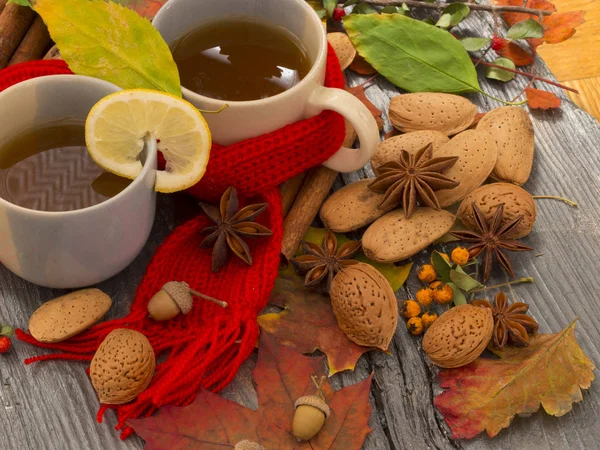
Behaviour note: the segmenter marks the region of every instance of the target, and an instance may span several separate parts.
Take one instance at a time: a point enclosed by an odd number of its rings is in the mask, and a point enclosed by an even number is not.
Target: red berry
[[[342,20],[342,18],[346,16],[346,13],[343,8],[339,7],[338,7],[334,9],[332,17],[333,20],[338,22]]]
[[[12,345],[11,340],[7,337],[4,336],[0,336],[0,354],[5,353],[9,351]]]
[[[498,51],[503,49],[506,45],[508,41],[503,38],[498,36],[494,36],[492,40],[492,42],[491,46],[494,51]]]

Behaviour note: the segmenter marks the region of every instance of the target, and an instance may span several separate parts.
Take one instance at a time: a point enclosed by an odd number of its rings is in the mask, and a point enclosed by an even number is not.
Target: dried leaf
[[[327,355],[330,375],[346,370],[354,370],[356,364],[361,355],[372,349],[361,347],[349,340],[339,327],[333,312],[330,299],[327,295],[304,286],[303,278],[295,273],[294,269],[290,266],[280,272],[270,299],[271,304],[284,308],[283,312],[266,314],[258,316],[258,323],[264,331],[271,334],[282,344],[289,346],[302,353],[307,354],[312,353],[318,349]]]
[[[168,46],[159,33],[148,20],[144,19],[134,12],[115,3],[98,0],[83,1],[79,0],[37,0],[34,9],[42,17],[59,49],[63,58],[75,73],[103,79],[125,89],[146,88],[166,92],[181,97],[181,90],[178,70]]]
[[[375,69],[361,56],[357,53],[353,61],[349,67],[350,70],[361,75],[372,75],[377,73]]]
[[[347,88],[346,90],[352,94],[360,100],[368,109],[376,120],[380,129],[383,126],[382,111],[375,106],[367,97],[365,91],[365,85],[371,81],[369,79],[363,83],[359,85]]]
[[[523,6],[535,9],[551,11],[556,11],[556,7],[550,2],[546,0],[528,0],[526,3],[522,0],[494,0],[493,3],[499,6],[516,6],[521,7]],[[509,26],[512,26],[521,21],[537,17],[526,13],[503,13],[503,17]]]
[[[462,44],[448,32],[414,19],[398,14],[386,14],[382,15],[350,15],[344,20],[344,24],[353,43],[360,54],[382,75],[395,85],[410,92],[441,92],[459,94],[476,91],[481,92],[474,64]]]
[[[501,49],[496,52],[501,56],[510,59],[517,67],[526,66],[533,64],[533,57],[530,53],[514,42],[510,41]]]
[[[559,108],[561,105],[561,99],[551,92],[547,91],[540,90],[532,88],[527,88],[525,91],[529,107],[533,109],[550,109]]]
[[[594,366],[579,346],[574,334],[575,322],[558,334],[538,334],[532,337],[529,346],[525,348],[508,348],[497,352],[500,360],[480,358],[465,367],[443,370],[439,373],[439,384],[446,390],[435,399],[434,403],[444,416],[453,433],[454,438],[473,438],[485,430],[491,438],[508,426],[516,414],[529,414],[537,411],[541,405],[548,414],[560,417],[572,410],[572,403],[582,401],[582,389],[588,389],[594,377]]]
[[[127,422],[146,442],[146,448],[156,450],[171,450],[175,448],[185,448],[199,450],[212,450],[216,448],[233,448],[239,441],[248,440],[257,443],[268,449],[324,450],[359,450],[366,436],[372,431],[368,426],[371,410],[369,395],[372,377],[334,393],[327,381],[324,386],[324,393],[332,411],[318,435],[312,441],[299,443],[291,434],[292,421],[295,409],[294,402],[301,396],[314,394],[316,390],[310,376],[323,376],[323,358],[312,358],[303,356],[291,349],[277,344],[270,335],[262,334],[260,342],[258,360],[253,375],[256,385],[259,409],[251,410],[202,388],[192,404],[182,408],[162,407],[157,415],[142,419],[131,420]]]

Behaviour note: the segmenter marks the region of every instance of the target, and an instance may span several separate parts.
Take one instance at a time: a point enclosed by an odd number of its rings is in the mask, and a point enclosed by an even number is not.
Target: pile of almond
[[[523,214],[524,218],[515,233],[515,238],[523,237],[531,231],[536,217],[535,201],[530,194],[520,186],[527,181],[532,170],[534,155],[534,135],[532,123],[527,113],[519,107],[502,107],[488,112],[477,122],[477,107],[467,99],[456,95],[437,93],[400,94],[391,100],[389,115],[392,125],[403,134],[389,138],[381,143],[371,162],[374,173],[385,163],[399,159],[402,149],[413,154],[430,143],[433,147],[433,157],[458,156],[458,162],[443,174],[458,183],[457,187],[435,192],[442,209],[438,211],[427,207],[419,207],[412,217],[406,218],[401,209],[390,210],[381,207],[384,194],[374,193],[368,188],[373,179],[362,180],[344,187],[333,194],[321,207],[320,217],[326,227],[335,232],[343,233],[366,228],[362,240],[364,252],[371,259],[380,262],[397,262],[413,256],[448,233],[452,228],[457,216],[468,229],[474,226],[471,204],[475,203],[489,218],[500,204],[504,204],[506,221]]]

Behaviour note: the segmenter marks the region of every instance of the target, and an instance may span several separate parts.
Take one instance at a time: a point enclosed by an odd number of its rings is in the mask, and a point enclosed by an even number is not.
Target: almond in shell
[[[413,93],[403,94],[392,98],[389,111],[389,118],[393,126],[403,132],[409,132],[423,130],[435,130],[450,136],[467,129],[472,123],[477,113],[477,106],[463,97],[451,94],[437,93]]]
[[[498,158],[491,176],[495,179],[521,185],[527,181],[532,169],[534,158],[534,129],[528,113],[522,108],[511,106],[507,106],[490,111],[478,123],[477,130],[489,133],[496,140],[498,147]]]
[[[116,329],[109,333],[103,341],[96,352],[90,366],[90,375],[93,386],[99,397],[100,403],[107,404],[124,404],[136,398],[149,384],[155,372],[155,355],[151,345],[147,338],[138,331],[127,329]]]
[[[382,202],[385,194],[379,194],[371,191],[368,187],[372,180],[370,179],[365,179],[345,186],[338,190],[327,199],[322,206],[320,212],[320,217],[326,227],[334,232],[343,233],[359,229],[370,224],[389,211],[391,208],[383,209],[379,206]]]
[[[404,150],[412,154],[414,154],[424,147],[431,143],[433,146],[433,153],[440,149],[442,145],[448,142],[449,138],[444,134],[438,131],[430,130],[424,130],[407,133],[387,139],[380,143],[376,152],[371,161],[371,165],[376,175],[378,175],[378,168],[385,163],[392,161],[396,161],[400,159],[401,151]]]
[[[395,333],[398,321],[398,305],[393,289],[385,277],[371,265],[360,263],[343,268],[333,279],[330,292],[332,307],[339,326],[350,340],[361,346],[372,347],[386,351],[392,338]]]
[[[491,183],[493,184],[484,185],[474,190],[464,199],[459,208],[457,216],[467,228],[473,229],[477,228],[471,204],[475,203],[485,216],[488,221],[492,218],[497,208],[500,204],[504,204],[504,223],[508,223],[520,216],[524,216],[519,224],[507,237],[513,239],[519,239],[527,235],[532,231],[536,218],[537,211],[535,201],[531,194],[522,188],[513,184],[507,183]]]
[[[329,43],[333,48],[340,63],[341,69],[344,70],[350,66],[356,56],[357,52],[355,48],[347,34],[339,32],[327,33],[327,39]]]
[[[431,208],[418,207],[409,220],[406,218],[403,210],[399,209],[391,212],[378,219],[365,232],[362,239],[363,250],[367,257],[377,262],[394,262],[403,260],[414,255],[449,232],[454,224],[455,218],[451,213],[443,210],[437,211]]]
[[[494,140],[489,134],[475,130],[467,130],[457,135],[436,152],[436,157],[449,156],[458,156],[459,158],[456,164],[444,173],[444,175],[460,184],[456,188],[437,191],[436,195],[441,207],[445,208],[461,200],[472,191],[484,183],[494,168],[497,158],[497,146]]]
[[[453,308],[441,315],[430,327],[423,338],[422,345],[423,350],[435,365],[444,368],[454,368],[464,366],[478,358],[488,345],[492,336],[494,322],[491,309],[465,304]]]
[[[40,342],[53,343],[64,341],[84,331],[99,321],[110,309],[112,302],[108,295],[97,289],[83,289],[57,298],[43,304],[31,316],[29,322],[29,330],[32,336]]]

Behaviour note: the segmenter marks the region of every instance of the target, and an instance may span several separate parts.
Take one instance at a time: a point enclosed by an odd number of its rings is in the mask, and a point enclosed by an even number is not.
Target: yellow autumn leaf
[[[125,89],[143,88],[166,92],[181,97],[181,90],[178,70],[168,46],[159,33],[150,22],[131,10],[111,2],[100,0],[37,0],[34,5],[34,9],[42,18],[48,27],[51,36],[71,70],[77,74],[89,76],[105,80]]]

